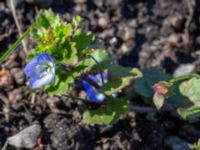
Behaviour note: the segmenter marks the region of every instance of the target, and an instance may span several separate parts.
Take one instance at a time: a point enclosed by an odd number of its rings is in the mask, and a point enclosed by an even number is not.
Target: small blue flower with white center
[[[84,80],[82,83],[84,89],[90,101],[98,103],[100,103],[104,101],[106,97],[104,94],[98,92],[89,82]],[[99,74],[93,75],[89,74],[91,75],[88,75],[89,78],[94,81],[100,86],[104,85],[103,84],[102,78],[103,76],[104,83],[107,83],[108,82],[108,78],[107,74],[103,73],[101,76],[100,72]],[[117,93],[113,93],[112,96],[112,97],[116,98],[114,97],[117,97]]]
[[[47,84],[51,82],[54,79],[55,75],[55,63],[54,63],[52,58],[51,57],[48,53],[42,53],[36,57],[29,62],[26,66],[24,70],[25,75],[29,77],[29,81],[31,88],[35,89],[36,88],[42,87],[42,86]]]

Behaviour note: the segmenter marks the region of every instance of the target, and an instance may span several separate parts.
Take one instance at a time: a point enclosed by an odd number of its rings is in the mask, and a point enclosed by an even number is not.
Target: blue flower
[[[24,70],[24,73],[29,77],[29,81],[31,88],[36,89],[34,88],[38,88],[49,83],[54,79],[55,75],[55,64],[52,59],[50,55],[47,53],[42,53],[36,57],[29,62],[26,66]]]
[[[106,97],[104,94],[98,92],[89,82],[84,80],[82,83],[84,90],[85,90],[88,97],[90,101],[98,103],[100,103],[104,101]],[[101,74],[99,73],[100,74],[92,75],[91,74],[87,76],[89,77],[89,78],[94,81],[100,86],[104,85],[103,84]],[[107,83],[108,82],[108,78],[107,74],[104,73],[102,74],[103,76],[104,83]],[[113,93],[112,96],[115,97],[118,95],[115,93]]]

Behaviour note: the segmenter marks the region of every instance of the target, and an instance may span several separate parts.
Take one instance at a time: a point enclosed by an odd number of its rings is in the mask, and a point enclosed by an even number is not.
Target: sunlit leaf
[[[94,124],[111,124],[115,123],[118,119],[120,115],[126,113],[128,110],[128,101],[122,100],[117,100],[111,99],[106,101],[106,105],[105,105],[100,108],[96,110],[93,110],[84,112],[83,116],[83,120],[85,123]]]
[[[189,98],[190,101],[197,106],[200,106],[200,79],[194,78],[191,79],[180,84],[180,86],[179,86],[181,94]]]
[[[180,116],[184,119],[189,121],[190,122],[195,122],[200,121],[200,106],[190,106],[186,108],[178,108],[177,111]]]

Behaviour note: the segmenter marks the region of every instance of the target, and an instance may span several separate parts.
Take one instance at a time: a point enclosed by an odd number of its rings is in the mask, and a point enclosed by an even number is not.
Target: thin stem
[[[150,107],[146,107],[136,106],[131,106],[129,107],[131,112],[132,111],[139,113],[144,113],[157,112],[158,110],[154,108]]]
[[[18,38],[18,40],[4,53],[0,58],[0,64],[15,50],[20,44],[25,37],[33,30],[31,29],[37,25],[35,23],[33,24],[24,32],[20,38]]]
[[[167,106],[168,107],[164,107],[159,110],[155,109],[157,108],[150,107],[136,106],[129,106],[129,110],[132,111],[136,112],[137,113],[145,113],[158,112],[162,112],[173,111],[173,109],[172,108]]]
[[[14,2],[13,0],[10,0],[10,5],[13,17],[16,25],[19,32],[19,35],[22,36],[22,31],[17,17],[16,12],[16,11],[15,7]],[[23,39],[22,44],[25,54],[27,54],[28,51],[27,48],[25,41]]]

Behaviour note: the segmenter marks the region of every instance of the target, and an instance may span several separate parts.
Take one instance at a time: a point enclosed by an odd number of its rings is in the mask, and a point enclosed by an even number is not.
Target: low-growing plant
[[[91,32],[84,30],[82,26],[82,18],[79,16],[74,17],[71,22],[66,23],[57,15],[50,10],[48,10],[41,13],[37,20],[9,50],[0,58],[1,64],[7,57],[20,43],[30,32],[36,46],[27,54],[28,62],[25,67],[24,72],[28,78],[30,87],[35,91],[42,90],[46,92],[51,96],[71,95],[72,85],[80,82],[87,95],[89,101],[100,104],[97,109],[90,110],[86,110],[83,115],[83,122],[91,124],[111,124],[116,122],[122,114],[126,113],[131,110],[161,112],[172,111],[181,118],[191,122],[195,122],[200,120],[200,74],[191,74],[177,77],[173,77],[156,68],[147,68],[141,69],[121,66],[113,63],[109,57],[109,53],[98,44]],[[145,104],[152,106],[148,109],[132,105],[129,105],[130,101],[134,101],[136,98],[144,101]]]

